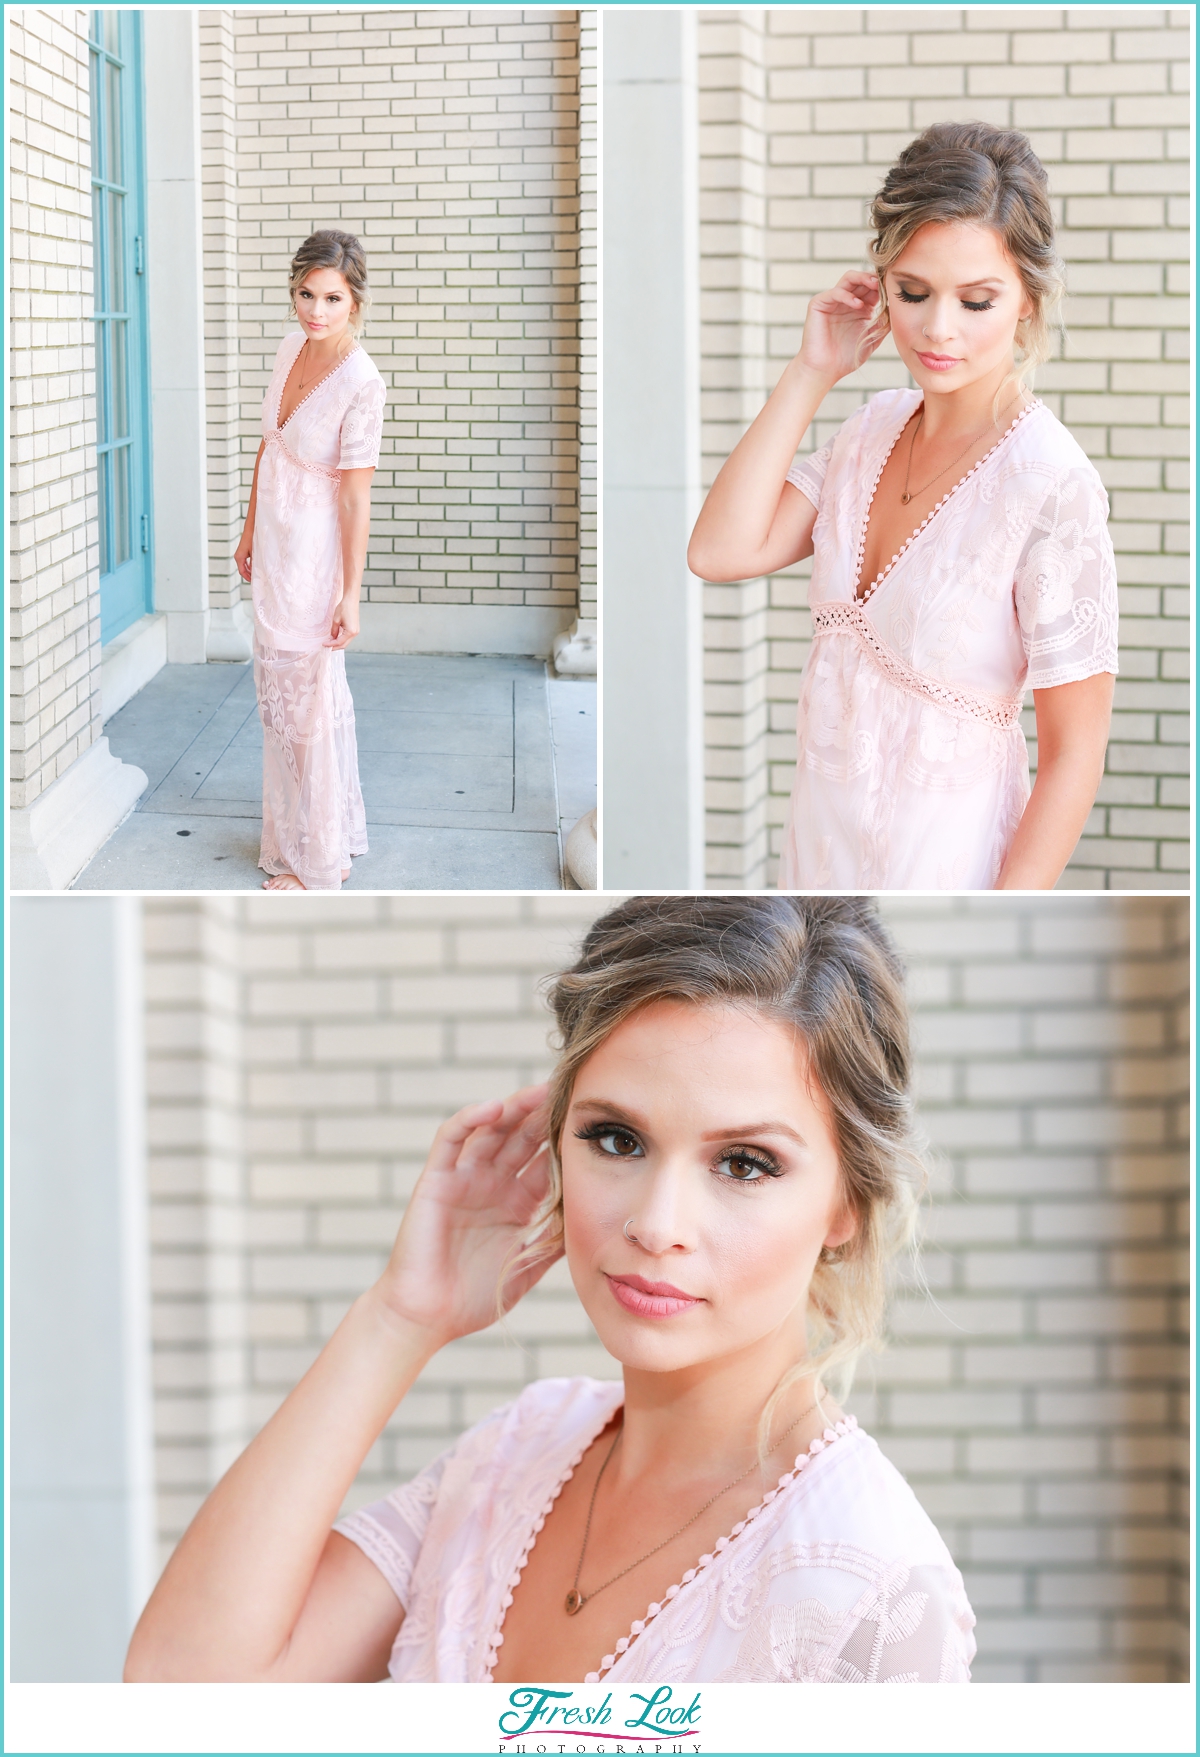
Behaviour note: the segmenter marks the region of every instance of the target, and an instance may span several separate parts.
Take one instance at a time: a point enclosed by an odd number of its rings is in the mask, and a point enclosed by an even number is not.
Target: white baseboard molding
[[[230,606],[212,609],[209,614],[206,655],[208,662],[245,663],[253,657],[253,621],[249,605],[242,599]]]
[[[146,614],[116,637],[104,645],[101,651],[101,692],[102,718],[105,722],[122,707],[167,663],[168,645],[168,626],[166,614],[160,612]]]
[[[64,891],[133,808],[149,783],[143,770],[120,761],[110,752],[107,737],[101,737],[28,807],[10,813],[10,887],[14,891]]]
[[[477,654],[549,657],[556,636],[575,621],[575,612],[569,607],[461,605],[453,604],[384,604],[367,602],[361,606],[361,633],[352,651],[397,654]]]

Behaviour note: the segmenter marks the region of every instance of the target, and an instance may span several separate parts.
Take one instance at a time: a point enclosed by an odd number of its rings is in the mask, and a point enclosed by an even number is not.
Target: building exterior
[[[13,883],[20,888],[62,888],[137,800],[146,778],[109,754],[102,724],[165,663],[243,662],[251,655],[249,610],[232,559],[248,499],[262,393],[288,320],[286,266],[298,242],[323,225],[357,232],[367,247],[373,303],[364,340],[389,389],[364,589],[363,650],[557,654],[561,670],[595,669],[595,22],[582,11],[169,8],[145,13],[19,8],[9,15],[12,306]]]
[[[643,454],[661,459],[659,479],[674,521],[671,556],[680,551],[703,492],[799,347],[808,298],[866,259],[868,201],[900,148],[934,120],[977,119],[1026,131],[1048,171],[1069,282],[1062,349],[1035,374],[1034,387],[1095,463],[1109,493],[1120,590],[1121,656],[1106,775],[1062,888],[1182,890],[1189,885],[1190,415],[1190,11],[980,7],[919,9],[791,6],[604,15],[606,110],[619,103],[637,142],[606,136],[606,255],[618,226],[629,226],[628,254],[656,253],[680,203],[664,193],[658,212],[631,188],[650,153],[663,191],[680,182],[697,191],[698,217],[665,266],[681,321],[667,318],[642,340],[646,356],[672,359],[671,389],[628,439],[620,410],[637,406],[638,382],[606,344],[606,518],[617,517],[609,481],[624,492]],[[686,590],[681,571],[670,574],[671,607],[642,649],[620,638],[665,574],[657,554],[639,568],[636,556],[607,582],[606,772],[609,883],[754,888],[774,883],[794,760],[796,693],[809,639],[805,565],[768,579]],[[865,397],[908,378],[888,343],[833,392],[805,443],[819,448]],[[669,767],[645,780],[636,741],[619,733],[652,683],[672,708]],[[652,102],[636,103],[648,65],[675,96],[670,130]],[[671,810],[688,820],[672,833],[675,855],[654,853]],[[638,552],[651,558],[651,531],[638,529]],[[620,309],[606,286],[606,332]],[[699,299],[695,336],[681,317]]]

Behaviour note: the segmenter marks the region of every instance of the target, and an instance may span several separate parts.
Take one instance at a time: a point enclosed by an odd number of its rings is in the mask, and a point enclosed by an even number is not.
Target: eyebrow
[[[785,1136],[804,1146],[808,1145],[806,1138],[787,1123],[777,1120],[771,1120],[706,1132],[699,1137],[704,1141],[738,1141],[755,1135],[772,1134]],[[601,1098],[577,1100],[572,1108],[603,1112],[626,1119],[643,1129],[646,1125],[623,1105]]]
[[[1003,279],[985,277],[960,284],[954,289],[959,292],[976,288],[994,287],[1001,288],[1006,284]],[[908,271],[894,269],[893,272],[900,278],[929,288],[932,284],[919,276]]]

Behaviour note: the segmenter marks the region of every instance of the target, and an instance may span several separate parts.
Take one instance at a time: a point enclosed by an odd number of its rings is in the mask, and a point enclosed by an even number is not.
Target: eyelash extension
[[[575,1132],[575,1138],[582,1141],[596,1142],[608,1136],[621,1135],[641,1146],[636,1134],[627,1126],[611,1122],[597,1121],[583,1126]],[[632,1157],[632,1155],[608,1155],[608,1157]]]
[[[777,1179],[783,1174],[777,1160],[763,1151],[739,1147],[725,1151],[715,1163],[721,1165],[736,1159],[751,1166],[765,1174],[765,1178],[754,1178],[750,1179],[727,1176],[724,1181],[741,1186],[751,1186],[765,1181],[766,1178]]]
[[[965,308],[974,311],[985,311],[992,307],[993,301],[989,299],[978,302],[964,300],[961,302]],[[899,289],[899,296],[902,302],[913,303],[922,303],[929,295],[917,295],[904,289]]]

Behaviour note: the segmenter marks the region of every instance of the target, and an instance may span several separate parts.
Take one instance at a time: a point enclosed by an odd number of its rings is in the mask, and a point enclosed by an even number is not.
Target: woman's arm
[[[493,1323],[500,1275],[547,1189],[544,1086],[462,1111],[440,1128],[381,1280],[357,1300],[312,1367],[207,1499],[172,1556],[133,1634],[125,1672],[129,1681],[351,1681],[383,1676],[388,1653],[404,1613],[374,1564],[330,1528],[366,1454],[424,1365],[445,1342]],[[513,1304],[549,1267],[549,1258],[506,1282],[505,1305]]]
[[[360,595],[369,537],[371,483],[375,467],[342,470],[340,479],[338,513],[343,575],[343,595],[333,614],[330,639],[325,645],[337,649],[343,648],[360,632]]]
[[[816,513],[808,499],[785,480],[797,449],[826,393],[877,348],[887,330],[874,325],[879,286],[874,274],[852,271],[842,276],[835,288],[810,300],[800,352],[788,365],[771,397],[723,466],[707,496],[688,548],[688,566],[696,576],[715,582],[754,578],[787,566],[812,553],[811,536]]]
[[[249,583],[251,577],[252,547],[256,512],[257,482],[259,467],[265,447],[265,440],[260,442],[255,462],[248,510],[241,538],[235,552],[235,561],[240,577]]]
[[[1104,768],[1115,679],[1111,673],[1099,673],[1083,680],[1034,691],[1038,744],[1038,768],[1034,786],[997,882],[996,889],[1053,889],[1077,844],[1095,799]]]

